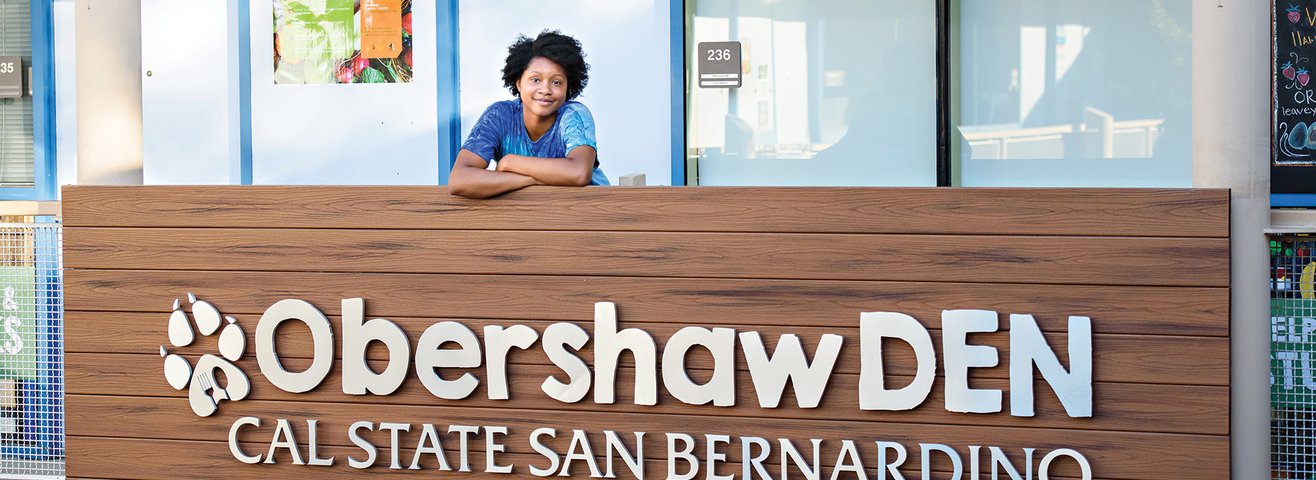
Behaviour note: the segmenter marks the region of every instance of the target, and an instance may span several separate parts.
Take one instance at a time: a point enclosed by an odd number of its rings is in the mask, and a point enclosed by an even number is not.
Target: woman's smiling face
[[[544,57],[533,57],[516,85],[522,102],[528,114],[541,118],[553,117],[566,100],[568,78],[564,69],[558,64]]]

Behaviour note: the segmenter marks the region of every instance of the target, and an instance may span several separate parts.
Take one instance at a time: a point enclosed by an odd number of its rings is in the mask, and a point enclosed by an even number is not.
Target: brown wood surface
[[[1229,345],[1227,338],[1094,334],[1094,361],[1101,367],[1094,370],[1094,380],[1100,382],[1219,386],[1228,385],[1228,358],[1217,354]],[[167,315],[112,312],[68,312],[69,321],[96,323],[100,328],[71,331],[66,338],[71,353],[155,354],[166,340],[159,335],[159,325]],[[801,327],[755,326],[739,330],[759,332],[769,349],[774,348],[781,333],[797,334],[810,355],[816,350],[818,340],[826,333],[845,335],[850,341],[843,346],[835,367],[837,373],[859,374],[859,345],[855,342],[858,332],[857,323],[832,327]],[[483,338],[482,325],[526,325],[541,333],[552,321],[486,321],[459,319],[398,317],[389,319],[413,337],[435,323],[447,320],[459,321],[471,327],[477,336]],[[1008,320],[1003,320],[1001,333],[974,335],[972,342],[997,348],[1002,362],[997,367],[973,369],[974,378],[1008,378]],[[280,331],[277,341],[289,359],[306,358],[311,349],[310,337],[303,331]],[[886,352],[886,368],[890,374],[913,375],[915,366],[912,351],[906,348],[889,348]],[[620,327],[642,329],[660,339],[669,337],[683,326],[675,324],[625,322]],[[516,352],[508,358],[511,364],[544,365],[551,364],[537,343],[530,350]],[[195,345],[171,351],[196,355],[217,352],[217,338],[200,338]],[[1045,334],[1058,356],[1067,365],[1067,334],[1051,332]],[[711,368],[711,358],[692,352],[687,361],[692,368]],[[259,316],[252,315],[238,321],[248,329],[247,352],[253,351],[254,341],[250,335]],[[592,341],[579,351],[582,358],[592,358],[594,345]],[[935,345],[942,345],[940,329],[929,331]],[[747,369],[743,354],[737,349],[737,369]],[[330,317],[335,332],[342,332],[340,317]],[[383,350],[371,350],[372,358],[384,358]],[[573,322],[590,332],[592,323]],[[1155,343],[1164,351],[1149,350],[1146,345]],[[630,356],[623,356],[623,364],[630,364]]]
[[[439,475],[387,468],[387,433],[367,435],[382,449],[375,469],[349,469],[345,457],[360,454],[343,432],[354,421],[508,426],[508,460],[522,477],[544,461],[525,441],[533,428],[558,427],[555,450],[566,452],[570,428],[585,429],[601,457],[602,431],[644,432],[650,479],[666,475],[664,432],[788,438],[804,449],[810,437],[825,439],[821,463],[834,464],[842,438],[857,441],[870,478],[877,478],[876,440],[900,442],[912,451],[901,472],[919,479],[918,443],[944,443],[967,455],[968,445],[1001,446],[1019,463],[1023,448],[1074,448],[1089,458],[1097,479],[1229,478],[1228,193],[1224,190],[744,188],[528,189],[485,202],[455,198],[434,187],[73,187],[65,190],[67,428],[70,478],[284,478]],[[571,321],[590,331],[595,301],[616,302],[621,328],[642,328],[662,343],[684,325],[721,326],[760,332],[771,349],[781,334],[797,333],[810,353],[823,333],[844,334],[846,343],[819,409],[800,409],[788,387],[781,409],[760,409],[742,353],[737,352],[737,408],[685,405],[667,394],[660,381],[658,406],[632,405],[633,362],[622,361],[615,405],[557,403],[538,390],[543,378],[560,373],[537,347],[509,355],[510,401],[487,400],[484,381],[471,398],[458,401],[436,399],[410,373],[399,391],[387,397],[343,395],[339,358],[319,389],[303,394],[283,393],[263,378],[251,349],[257,320],[266,307],[286,297],[308,300],[327,314],[339,339],[341,299],[366,298],[366,316],[392,319],[412,337],[437,321],[456,320],[471,326],[524,324],[541,331],[552,322]],[[1094,419],[1069,419],[1047,383],[1035,377],[1036,417],[947,413],[940,374],[926,403],[911,412],[870,412],[857,409],[859,312],[888,311],[912,314],[928,328],[941,355],[940,313],[953,308],[999,311],[1001,331],[970,336],[971,343],[997,347],[1001,365],[972,371],[971,386],[1008,391],[1009,314],[1033,314],[1064,363],[1068,315],[1090,316],[1094,326]],[[239,363],[255,385],[249,399],[223,404],[215,417],[199,418],[163,379],[160,355],[172,302],[193,292],[245,326],[249,351]],[[291,466],[285,451],[276,465],[245,466],[230,456],[225,438],[238,416],[259,416],[266,424],[240,435],[248,452],[267,450],[276,417],[290,419],[304,442],[306,419],[319,419],[321,452],[339,457],[335,468]],[[307,337],[294,328],[279,330],[278,342],[285,366],[295,370],[309,366]],[[885,355],[889,385],[908,383],[914,371],[911,351],[890,347]],[[686,358],[692,379],[711,376],[711,357],[697,349]],[[192,358],[216,351],[214,336],[172,351]],[[719,473],[739,473],[741,452],[734,442]],[[471,477],[483,477],[483,437],[476,437]],[[402,433],[402,460],[408,465],[418,433]],[[1051,478],[1077,479],[1078,469],[1064,461]],[[375,369],[382,368],[382,347],[369,354]],[[443,436],[451,463],[456,438]],[[484,368],[467,370],[484,380]],[[592,344],[580,356],[591,360]]]
[[[149,440],[106,437],[72,437],[69,448],[90,453],[85,459],[71,459],[68,463],[68,472],[73,475],[83,472],[110,472],[120,479],[173,480],[180,478],[226,480],[246,476],[252,467],[235,462],[228,454],[228,443],[170,440]],[[377,461],[381,468],[366,470],[354,470],[347,466],[347,458],[364,459],[365,453],[358,449],[330,445],[318,450],[322,458],[334,457],[334,467],[293,466],[285,449],[276,454],[276,463],[262,466],[262,480],[302,480],[308,478],[325,478],[349,475],[371,478],[430,478],[441,475],[448,477],[490,479],[506,479],[507,475],[484,473],[485,453],[482,447],[472,449],[469,454],[471,472],[457,473],[437,471],[438,463],[431,454],[422,459],[422,471],[387,469],[389,458],[381,456]],[[546,469],[549,461],[540,455],[509,453],[497,456],[500,464],[515,464],[514,476],[529,477],[527,464]],[[665,478],[668,468],[665,458],[646,461],[645,470],[647,478]],[[613,461],[616,478],[634,478],[630,471],[619,457]],[[239,443],[250,454],[268,452],[267,441],[256,443]],[[586,477],[589,473],[584,461],[574,461],[570,472],[575,476]],[[719,464],[716,473],[728,475],[740,473],[739,465]],[[864,458],[868,478],[877,478],[876,458]],[[403,448],[399,458],[405,468],[413,459],[413,450]],[[457,468],[458,453],[450,450],[446,458],[451,468]],[[830,478],[832,459],[824,460],[823,478]],[[765,464],[766,469],[778,479],[779,464]],[[170,464],[170,469],[142,469],[141,465],[155,465]],[[1053,475],[1052,480],[1078,480],[1075,476]],[[796,479],[801,475],[793,464],[787,473]],[[989,475],[990,467],[985,456],[981,462]],[[949,477],[937,464],[933,471]],[[606,469],[605,460],[599,459],[598,469]],[[841,474],[842,479],[856,478],[851,474]],[[69,476],[70,480],[92,477]],[[1109,477],[1094,477],[1094,480],[1109,480]],[[198,452],[182,456],[177,452]],[[961,451],[960,455],[967,457],[968,451]],[[385,449],[380,455],[390,454]]]
[[[437,275],[265,272],[70,270],[65,281],[67,311],[110,312],[118,311],[168,313],[174,299],[185,299],[190,291],[217,305],[227,315],[259,317],[265,308],[284,298],[300,298],[311,302],[329,316],[338,316],[343,298],[365,298],[368,315],[387,317],[431,317],[592,322],[594,302],[607,301],[617,303],[620,322],[714,325],[857,326],[860,312],[887,311],[911,314],[930,328],[939,328],[941,311],[952,309],[985,309],[999,312],[1004,320],[1012,313],[1033,315],[1045,331],[1064,330],[1069,315],[1090,316],[1096,333],[1222,337],[1228,335],[1228,299],[1226,288],[1146,288],[1119,286],[1050,286],[951,282],[860,282],[828,281],[476,275]]]
[[[1228,392],[1226,387],[1097,382],[1094,386],[1094,403],[1102,421],[1076,420],[1066,414],[1045,382],[1035,382],[1037,416],[1022,419],[1005,415],[956,414],[944,410],[943,384],[939,380],[922,406],[911,412],[861,411],[858,405],[858,374],[834,372],[819,408],[799,409],[792,389],[787,388],[779,409],[760,408],[748,371],[740,370],[736,376],[738,409],[687,405],[662,391],[657,406],[634,405],[631,401],[634,375],[633,366],[619,369],[618,404],[598,405],[590,399],[573,404],[561,403],[543,394],[539,385],[549,376],[563,377],[561,371],[547,364],[520,365],[509,370],[509,400],[488,400],[484,369],[445,369],[445,375],[472,374],[483,381],[477,391],[465,400],[446,400],[435,397],[412,377],[387,399],[391,404],[420,406],[426,405],[555,411],[675,414],[699,416],[769,417],[780,419],[822,420],[844,418],[854,421],[992,426],[1018,426],[1088,430],[1099,429],[1156,433],[1228,434],[1227,426],[1216,419],[1227,414],[1227,406],[1210,400]],[[70,353],[66,377],[70,379],[68,394],[175,397],[177,407],[187,411],[186,391],[176,391],[163,382],[142,384],[131,380],[141,372],[160,369],[161,359],[158,355],[81,354]],[[268,400],[365,404],[380,403],[380,397],[341,394],[341,363],[336,362],[329,376],[314,393],[292,394],[269,386],[253,357],[239,362],[255,384],[250,400]],[[973,381],[973,387],[1006,391],[1004,408],[1008,411],[1009,383],[1005,378],[987,377]],[[912,377],[891,373],[890,382],[898,385],[908,384]],[[288,368],[303,369],[309,362],[285,362]],[[693,377],[708,378],[709,371],[692,371]],[[1174,397],[1174,403],[1147,400]]]
[[[564,189],[536,186],[488,200],[468,200],[446,194],[446,189],[433,187],[157,186],[110,187],[67,186],[62,195],[66,226],[284,228],[561,230],[834,233],[892,233],[1036,235],[1228,237],[1228,190],[920,188],[757,188],[723,187],[673,188],[664,187],[628,188],[623,195],[606,188]]]
[[[284,418],[301,423],[298,438],[306,439],[304,419],[317,419],[322,430],[320,445],[352,446],[344,430],[352,423],[363,420],[436,425],[506,426],[509,430],[508,452],[533,454],[526,439],[533,428],[552,427],[560,430],[582,429],[602,437],[602,431],[661,433],[716,434],[794,439],[799,447],[810,438],[824,439],[822,458],[836,459],[841,440],[850,439],[866,447],[879,440],[915,445],[932,441],[954,446],[987,445],[1015,448],[1071,448],[1083,453],[1103,475],[1115,478],[1139,477],[1153,471],[1167,478],[1205,478],[1200,472],[1228,471],[1228,437],[1216,435],[1185,435],[1013,427],[990,427],[859,421],[853,418],[800,420],[770,417],[770,421],[758,418],[663,415],[665,422],[657,423],[647,415],[612,412],[582,412],[492,409],[488,408],[262,401],[244,400],[240,407],[244,415],[263,419],[263,429],[242,429],[239,441],[259,442],[273,436],[273,419]],[[104,435],[128,438],[158,438],[182,440],[226,439],[232,422],[180,414],[181,402],[171,398],[131,397],[132,403],[113,401],[101,396],[68,395],[70,436]],[[559,452],[567,452],[569,438],[543,442]],[[918,472],[919,458],[910,458],[905,465],[909,472]],[[738,463],[742,453],[736,449],[727,452],[728,461]],[[1166,462],[1165,458],[1195,458],[1194,462]],[[645,450],[659,451],[659,443],[647,444]],[[1074,475],[1076,469],[1065,468],[1057,474]]]
[[[376,272],[411,273],[506,274],[920,281],[939,278],[964,282],[1058,284],[1192,286],[1227,286],[1228,239],[1176,238],[1033,237],[925,235],[748,234],[632,232],[454,231],[395,230],[389,231],[250,229],[96,229],[68,228],[65,233],[66,267],[160,270]]]

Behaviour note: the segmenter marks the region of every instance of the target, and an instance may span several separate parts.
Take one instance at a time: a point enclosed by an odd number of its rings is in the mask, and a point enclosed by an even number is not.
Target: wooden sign
[[[531,188],[483,202],[456,198],[437,188],[359,187],[69,187],[64,190],[68,473],[71,478],[298,478],[382,475],[398,478],[507,475],[643,478],[859,478],[1062,479],[1229,478],[1229,279],[1228,192],[1220,190],[746,188]]]

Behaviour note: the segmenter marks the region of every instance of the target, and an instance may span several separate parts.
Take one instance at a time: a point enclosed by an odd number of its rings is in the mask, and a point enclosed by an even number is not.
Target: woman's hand
[[[495,171],[529,176],[546,185],[563,186],[585,186],[590,184],[596,159],[596,153],[593,147],[581,146],[570,151],[565,158],[545,158],[508,155],[498,161]]]
[[[453,195],[479,199],[491,197],[533,185],[543,184],[533,177],[503,170],[500,161],[498,171],[487,171],[488,161],[468,150],[462,149],[455,160],[449,179],[448,192]]]

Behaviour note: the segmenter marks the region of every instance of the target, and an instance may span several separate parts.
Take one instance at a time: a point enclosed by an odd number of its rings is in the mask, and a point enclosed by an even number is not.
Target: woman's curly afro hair
[[[522,35],[508,48],[508,54],[503,71],[504,86],[516,97],[521,94],[516,85],[534,57],[544,57],[560,65],[567,74],[567,100],[573,100],[583,91],[588,82],[589,65],[585,62],[583,49],[579,41],[572,37],[555,30],[544,30],[534,40]]]

